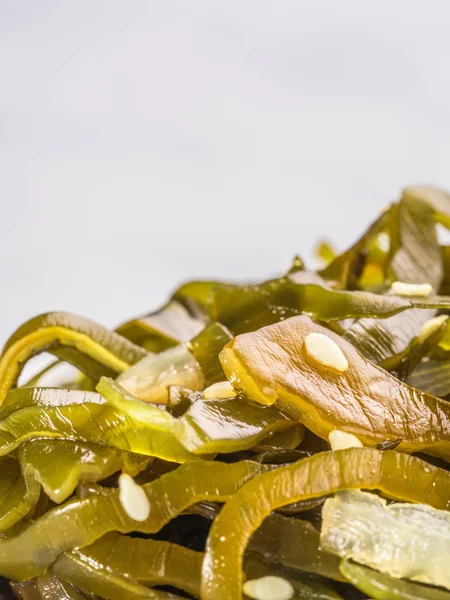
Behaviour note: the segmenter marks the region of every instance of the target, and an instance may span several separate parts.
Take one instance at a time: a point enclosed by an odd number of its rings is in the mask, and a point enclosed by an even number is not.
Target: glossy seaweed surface
[[[450,403],[450,248],[438,242],[437,224],[450,228],[450,195],[432,187],[407,188],[346,251],[337,255],[327,243],[319,244],[320,270],[309,270],[298,256],[278,278],[250,284],[195,280],[181,285],[161,309],[125,322],[113,331],[82,317],[63,312],[40,315],[23,324],[5,343],[0,359],[0,598],[31,600],[136,599],[265,600],[313,599],[318,600],[450,600]],[[53,362],[26,382],[21,371],[30,359],[43,352],[53,355]],[[62,377],[66,363],[73,366],[69,374]]]

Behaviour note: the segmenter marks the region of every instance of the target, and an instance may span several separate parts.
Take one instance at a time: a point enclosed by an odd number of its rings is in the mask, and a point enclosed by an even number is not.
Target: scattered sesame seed
[[[389,236],[386,232],[382,232],[378,234],[377,238],[377,242],[380,249],[384,252],[388,252],[390,248],[390,240]]]
[[[257,600],[290,600],[294,595],[295,591],[291,583],[287,580],[281,577],[268,575],[257,579],[246,581],[243,586],[243,592],[250,598]]]
[[[222,381],[214,384],[205,389],[203,393],[203,398],[207,400],[218,399],[223,399],[235,397],[236,393],[229,381]]]
[[[130,518],[136,521],[145,521],[148,517],[150,513],[150,503],[144,490],[140,485],[136,484],[133,478],[127,474],[121,474],[119,478],[119,499],[124,510]]]
[[[423,323],[418,335],[418,341],[423,342],[427,338],[438,330],[444,322],[448,320],[448,315],[441,315],[430,319]]]
[[[329,441],[331,445],[331,450],[339,450],[358,447],[363,447],[362,443],[358,437],[350,433],[340,430],[336,429],[331,431],[329,435]]]
[[[329,367],[341,374],[349,368],[348,362],[343,352],[336,342],[324,334],[314,332],[307,335],[305,339],[305,345],[308,355],[323,365]]]
[[[399,281],[394,281],[391,286],[391,291],[397,295],[410,297],[414,296],[423,297],[429,296],[433,290],[432,286],[428,283],[417,284],[413,283],[407,283]]]

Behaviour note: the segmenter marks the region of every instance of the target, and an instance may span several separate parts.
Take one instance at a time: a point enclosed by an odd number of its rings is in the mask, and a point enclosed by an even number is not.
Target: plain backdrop
[[[41,312],[58,309],[83,314],[111,326],[131,315],[157,307],[180,281],[189,278],[260,279],[284,270],[296,252],[310,260],[318,237],[331,238],[339,249],[351,243],[371,219],[408,184],[426,182],[450,188],[450,2],[446,0],[309,0],[51,0],[3,0],[0,5],[0,333],[2,342],[23,320]]]

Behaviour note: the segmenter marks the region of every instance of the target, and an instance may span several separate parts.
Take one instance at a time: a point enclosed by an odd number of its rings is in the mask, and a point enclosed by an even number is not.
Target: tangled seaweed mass
[[[21,326],[6,342],[0,360],[0,572],[3,596],[28,600],[136,599],[267,600],[313,599],[450,600],[450,267],[450,247],[438,242],[437,224],[450,229],[450,195],[432,187],[407,188],[350,248],[338,256],[324,243],[319,249],[326,266],[316,271],[308,270],[298,256],[283,276],[251,286],[200,280],[183,284],[160,310],[124,323],[113,332],[85,318],[65,313],[42,314]],[[54,356],[53,362],[27,382],[21,371],[32,357],[44,351]]]

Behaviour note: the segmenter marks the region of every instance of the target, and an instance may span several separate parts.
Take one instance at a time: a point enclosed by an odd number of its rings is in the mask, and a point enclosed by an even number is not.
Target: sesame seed
[[[348,369],[349,365],[347,360],[343,352],[336,342],[324,334],[314,332],[307,335],[305,339],[305,347],[308,355],[323,365],[329,367],[338,372],[342,373]]]
[[[428,283],[414,284],[416,283],[407,283],[399,281],[394,281],[391,286],[391,291],[397,295],[410,297],[413,296],[425,297],[430,295],[433,290],[432,286]]]
[[[150,513],[150,503],[144,490],[140,485],[136,484],[133,478],[127,474],[121,474],[119,478],[119,498],[122,506],[127,515],[132,519],[136,521],[145,521],[148,517]]]
[[[257,579],[246,581],[243,586],[243,592],[250,598],[257,600],[290,600],[294,595],[295,591],[291,583],[287,580],[281,577],[268,575]]]
[[[388,252],[390,248],[390,240],[389,236],[386,232],[382,232],[378,234],[377,238],[377,242],[380,249],[384,252]]]
[[[339,450],[358,447],[363,447],[362,443],[358,437],[350,433],[340,430],[336,429],[331,431],[329,435],[329,441],[331,445],[331,450]]]
[[[207,400],[218,399],[223,399],[235,397],[236,393],[229,381],[223,381],[214,384],[205,389],[203,393],[203,398]]]
[[[448,315],[442,315],[435,317],[424,322],[419,332],[418,337],[418,342],[423,342],[427,338],[438,330],[444,322],[448,320]]]

